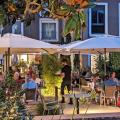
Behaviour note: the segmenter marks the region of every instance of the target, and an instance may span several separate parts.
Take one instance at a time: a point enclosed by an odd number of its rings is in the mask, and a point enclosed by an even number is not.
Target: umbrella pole
[[[7,63],[8,60],[7,53],[7,51],[5,51],[4,60],[4,72],[7,72],[8,61]]]
[[[81,75],[80,74],[81,70],[81,66],[80,63],[81,65],[80,56],[80,51],[79,54],[79,91],[81,86],[80,79]]]
[[[106,70],[107,72],[106,67],[106,47],[104,50],[104,72],[106,76]]]
[[[8,48],[8,69],[6,70],[9,70],[10,64],[10,48]]]
[[[5,65],[4,69],[5,67],[4,71],[7,72],[8,72],[10,65],[10,48],[8,48],[8,51],[5,51],[5,57],[4,58],[5,64],[3,65]]]

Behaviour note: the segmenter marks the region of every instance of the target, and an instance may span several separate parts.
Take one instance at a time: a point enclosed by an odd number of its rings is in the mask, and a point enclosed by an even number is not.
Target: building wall
[[[108,3],[108,33],[112,35],[119,35],[119,6],[120,0],[102,0],[99,2],[103,2],[101,1],[106,2]]]
[[[118,6],[118,2],[116,1],[110,0],[112,1],[107,3],[109,4],[108,7],[108,12],[109,10],[108,15],[108,19],[109,17],[108,22],[108,26],[109,34],[115,35],[119,35],[119,16],[118,18],[119,14],[119,13],[118,9],[119,11]]]
[[[118,37],[119,33],[119,13],[120,15],[119,10],[119,6],[120,0],[99,0],[98,3],[108,3],[108,34],[113,35],[117,35]],[[88,30],[89,26],[89,11],[87,10],[86,14],[87,12],[87,21],[86,19],[87,27],[86,32],[84,34],[84,39],[91,37],[89,35],[89,28]]]
[[[120,5],[120,0],[100,0],[96,2],[101,3],[107,3],[108,5],[108,34],[113,35],[119,36],[120,30],[119,31],[120,27],[119,28],[120,24],[119,26],[120,23],[120,18],[119,20],[120,15],[120,11],[118,10],[120,10],[119,6],[120,8],[119,3]],[[84,40],[89,38],[92,36],[89,36],[89,23],[90,25],[89,20],[89,10],[86,10],[86,18],[87,16],[86,23],[86,31],[84,32],[84,36],[83,38]],[[93,58],[95,59],[95,56],[93,54],[91,57],[91,62],[92,72],[96,72],[94,71],[95,69],[95,60],[94,61]],[[82,64],[83,62],[83,66],[85,62],[86,64],[86,62],[83,58]]]
[[[39,36],[40,32],[41,32],[39,28],[40,26],[41,28],[39,21],[41,19],[39,15],[36,15],[35,19],[36,20],[32,21],[31,25],[27,27],[24,25],[24,35],[29,37],[34,38],[39,40],[40,39]],[[58,22],[58,30],[59,36],[58,34],[59,38],[58,36],[58,41],[50,41],[50,43],[60,43],[61,42],[63,31],[62,33],[63,29],[63,23],[60,19]]]
[[[40,40],[39,39],[39,15],[36,15],[35,18],[36,19],[32,21],[30,26],[26,26],[24,23],[24,35],[29,37],[32,38]]]
[[[40,32],[41,32],[39,28],[41,27],[40,24],[40,19],[42,19],[39,15],[38,13],[35,17],[35,19],[31,22],[32,23],[28,26],[27,27],[25,23],[23,23],[23,35],[24,35],[31,38],[35,39],[40,40]],[[62,20],[58,20],[58,29],[57,27],[58,31],[58,37],[57,41],[50,41],[50,43],[60,44],[61,42],[62,37],[63,39],[63,28],[64,24]],[[3,34],[8,33],[12,33],[12,23],[11,25],[7,25],[4,27]]]

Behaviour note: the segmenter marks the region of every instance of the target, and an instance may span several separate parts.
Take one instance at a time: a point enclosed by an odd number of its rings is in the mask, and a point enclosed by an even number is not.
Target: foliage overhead
[[[34,20],[34,16],[35,14],[40,12],[41,11],[46,11],[46,16],[55,19],[64,19],[66,22],[63,35],[65,35],[65,36],[72,31],[74,31],[76,35],[75,34],[76,38],[80,38],[80,28],[84,28],[85,26],[85,16],[84,9],[88,8],[92,6],[93,6],[92,0],[0,0],[0,24],[2,24],[4,26],[11,23],[13,24],[19,19],[25,22],[27,24],[25,25],[30,25],[32,20]]]

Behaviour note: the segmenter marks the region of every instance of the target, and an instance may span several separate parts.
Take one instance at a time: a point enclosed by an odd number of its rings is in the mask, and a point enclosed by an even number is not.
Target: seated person
[[[30,76],[31,78],[32,76],[33,70],[32,66],[29,66],[28,73]]]
[[[115,78],[116,74],[114,71],[111,75],[111,77],[109,79],[105,80],[103,84],[105,85],[103,86],[118,86],[119,83],[117,78],[116,77]]]
[[[89,85],[92,90],[98,91],[97,79],[98,80],[99,79],[99,75],[97,74],[95,74],[91,76],[91,83],[90,81]]]
[[[31,79],[29,74],[27,74],[25,82],[22,86],[22,89],[37,89],[38,87],[34,80]]]
[[[117,82],[116,82],[112,79],[109,78],[108,80],[104,81],[103,85],[104,83],[104,86],[117,86],[118,85]]]
[[[82,76],[85,76],[87,72],[86,69],[87,68],[83,68],[82,72]]]
[[[112,72],[111,77],[112,80],[117,83],[117,86],[119,84],[118,79],[116,77],[116,73],[114,72]]]
[[[77,71],[78,72],[73,72],[72,77],[72,82],[74,85],[79,84],[79,72]]]
[[[20,69],[19,71],[18,67],[15,66],[12,71],[10,67],[11,74],[12,72],[13,74],[13,75],[17,73],[17,75],[18,73],[20,78]]]
[[[104,77],[104,81],[110,80],[109,79],[109,75],[107,75]]]
[[[15,83],[22,84],[24,82],[21,78],[19,73],[17,72],[15,72],[13,76],[13,79],[17,82]]]
[[[31,79],[29,74],[27,74],[25,82],[22,86],[22,89],[25,90],[25,95],[24,93],[25,97],[24,95],[25,101],[26,103],[26,100],[33,100],[34,98],[35,102],[38,98],[38,87],[34,80]]]
[[[85,78],[90,78],[92,75],[92,73],[90,69],[88,67],[86,74],[85,73]]]
[[[35,80],[35,83],[39,86],[37,87],[41,86],[42,79],[41,81],[41,79],[37,77],[37,76],[33,71],[32,76],[32,78],[31,78],[34,82]]]

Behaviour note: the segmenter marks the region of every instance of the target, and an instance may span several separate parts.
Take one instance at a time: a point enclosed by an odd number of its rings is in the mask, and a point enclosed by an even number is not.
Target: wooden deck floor
[[[74,119],[79,120],[85,118],[98,118],[103,117],[101,118],[105,117],[106,119],[105,120],[109,119],[106,117],[115,117],[119,119],[120,120],[120,113],[91,113],[93,114],[82,115],[84,114],[74,115],[72,118],[72,115],[58,115],[52,116],[54,115],[44,116],[38,116],[34,117],[34,120],[74,120],[72,119],[76,120]]]
[[[86,116],[85,114],[87,107],[88,106],[81,106],[80,109],[80,114],[78,115],[75,113],[73,117],[75,119],[79,120],[79,118],[89,118],[104,117],[119,117],[120,119],[120,109],[119,107],[107,106],[102,106],[91,104],[88,110]],[[73,105],[69,105],[67,103],[64,110],[64,114],[60,115],[53,115],[55,116],[51,115],[50,117],[50,115],[44,116],[37,116],[33,119],[36,120],[71,120],[73,112]]]
[[[110,106],[106,106],[102,105],[102,106],[95,104],[91,104],[88,109],[88,111],[87,108],[89,106],[80,106],[80,111],[79,109],[80,114],[78,116],[75,111],[74,116],[73,118],[79,120],[79,118],[89,118],[104,117],[119,117],[120,119],[120,108],[118,107]],[[49,116],[51,115],[43,116],[37,116],[33,119],[36,120],[71,120],[73,112],[74,106],[72,105],[66,104],[68,103],[69,100],[67,98],[66,101],[67,103],[65,104],[63,104],[64,112],[63,110],[64,114],[60,115],[55,115],[53,116],[54,115]],[[86,111],[87,110],[87,114]],[[85,114],[86,113],[86,116]]]
[[[92,104],[91,104],[88,109],[87,111],[87,106],[80,106],[80,111],[79,109],[80,114],[84,114],[86,111],[86,109],[88,114],[93,113],[112,113],[116,112],[114,113],[120,112],[120,108],[119,107],[109,106],[103,106]],[[66,105],[64,110],[64,114],[73,114],[73,105]]]

